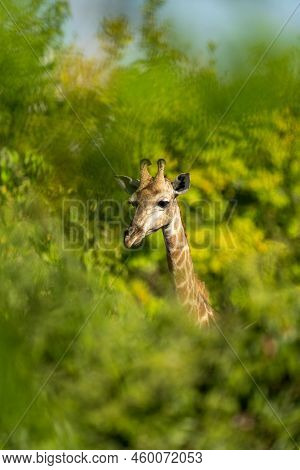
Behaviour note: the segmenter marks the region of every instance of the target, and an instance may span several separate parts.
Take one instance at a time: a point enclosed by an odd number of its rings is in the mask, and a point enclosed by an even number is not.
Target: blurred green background
[[[138,21],[119,13],[97,18],[98,28],[95,37],[100,53],[93,54],[80,51],[77,41],[65,38],[71,9],[64,0],[0,0],[0,292],[0,437],[3,448],[195,449],[294,449],[300,441],[300,263],[299,239],[300,217],[300,103],[299,46],[294,32],[275,42],[248,81],[248,77],[273,38],[266,22],[257,38],[255,25],[246,37],[237,26],[238,53],[233,47],[220,59],[218,43],[203,41],[201,54],[182,32],[159,12],[167,6],[160,0],[141,1],[133,9]],[[119,212],[108,215],[101,204],[105,198],[122,202],[127,198],[114,182],[113,172],[137,177],[139,158],[166,157],[169,176],[191,170],[192,188],[182,200],[184,207],[190,207],[188,228],[196,272],[207,282],[219,326],[199,331],[175,302],[161,233],[147,240],[142,250],[126,252],[122,246],[121,230],[114,228]],[[79,200],[88,208],[85,235],[75,251],[70,244],[70,206],[69,199]],[[246,84],[232,106],[230,104],[247,79]],[[130,219],[126,209],[121,228]],[[199,221],[198,202],[204,207]],[[235,206],[228,220],[228,207]],[[245,369],[232,351],[237,351]],[[245,368],[259,385],[259,390]]]

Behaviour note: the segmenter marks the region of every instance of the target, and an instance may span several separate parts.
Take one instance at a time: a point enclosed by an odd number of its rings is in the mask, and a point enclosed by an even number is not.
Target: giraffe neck
[[[182,221],[179,207],[176,202],[176,208],[174,216],[171,223],[163,228],[163,232],[166,246],[169,269],[173,274],[175,285],[180,301],[188,308],[189,312],[196,316],[197,321],[200,323],[208,322],[209,318],[213,316],[213,312],[208,301],[208,295],[206,291],[204,283],[197,279],[194,270],[189,246],[184,227]]]

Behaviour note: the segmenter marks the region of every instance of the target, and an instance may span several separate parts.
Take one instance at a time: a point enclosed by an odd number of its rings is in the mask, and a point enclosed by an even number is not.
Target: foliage
[[[4,448],[276,448],[294,448],[300,439],[299,374],[300,270],[299,266],[300,176],[299,65],[295,49],[272,50],[233,103],[233,99],[250,71],[233,67],[227,78],[219,75],[211,58],[208,64],[196,62],[170,35],[170,30],[156,21],[160,1],[145,2],[139,31],[133,32],[140,40],[142,58],[126,65],[118,61],[130,35],[126,19],[105,20],[104,29],[111,61],[88,59],[72,49],[61,49],[61,33],[67,8],[64,2],[26,0],[22,9],[12,0],[4,3],[16,18],[16,25],[2,8],[0,42],[8,45],[0,50],[1,73],[0,78],[0,258],[0,330],[1,398],[0,435]],[[114,183],[114,172],[136,176],[140,157],[154,160],[164,154],[170,176],[191,170],[192,187],[182,202],[196,270],[208,285],[218,318],[209,330],[199,330],[176,303],[167,269],[161,233],[147,240],[143,249],[128,253],[122,248],[120,230],[114,228],[116,221],[130,217],[127,211],[106,215],[103,199],[125,199]],[[68,202],[71,198],[89,207],[84,240],[74,251],[67,237],[72,224]],[[261,46],[246,50],[250,70],[261,55]],[[35,55],[15,26],[21,24]],[[30,407],[14,433],[10,433],[30,402]],[[100,211],[86,201],[100,203]],[[112,239],[112,248],[106,244],[107,235]]]

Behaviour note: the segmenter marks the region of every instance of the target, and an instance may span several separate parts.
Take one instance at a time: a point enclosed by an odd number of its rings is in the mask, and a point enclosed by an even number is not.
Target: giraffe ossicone
[[[148,166],[152,164],[148,159],[142,159],[140,165],[140,179],[136,180],[126,176],[116,176],[117,181],[126,192],[130,194],[129,203],[135,207],[135,213],[130,225],[124,234],[124,243],[127,248],[138,246],[146,236],[160,229],[163,231],[169,268],[173,275],[176,289],[181,302],[196,319],[200,324],[207,323],[215,316],[209,302],[208,294],[204,282],[200,281],[195,274],[187,238],[182,220],[179,206],[176,197],[187,192],[190,186],[190,173],[183,173],[177,176],[174,181],[170,181],[165,175],[165,159],[159,159],[157,163],[158,168],[156,176],[152,177],[148,170]]]

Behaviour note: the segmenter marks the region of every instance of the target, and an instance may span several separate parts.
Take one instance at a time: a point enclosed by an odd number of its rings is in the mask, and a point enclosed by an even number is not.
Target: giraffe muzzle
[[[142,230],[138,227],[134,227],[130,226],[124,233],[124,244],[126,248],[131,248],[140,245],[145,235],[143,230]]]

